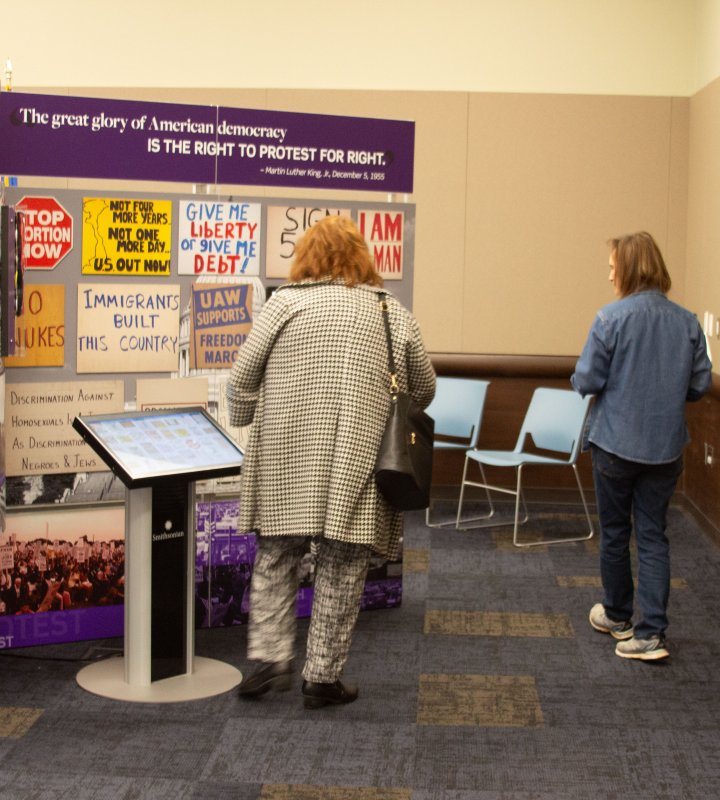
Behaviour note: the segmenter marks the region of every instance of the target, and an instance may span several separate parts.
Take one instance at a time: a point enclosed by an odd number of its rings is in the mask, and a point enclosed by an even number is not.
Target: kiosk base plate
[[[188,701],[218,695],[231,690],[240,684],[243,676],[239,670],[221,661],[195,656],[193,660],[193,672],[156,681],[147,686],[130,685],[125,679],[125,666],[123,657],[114,657],[89,665],[78,672],[76,679],[80,687],[92,693],[109,698],[134,702],[163,703]]]

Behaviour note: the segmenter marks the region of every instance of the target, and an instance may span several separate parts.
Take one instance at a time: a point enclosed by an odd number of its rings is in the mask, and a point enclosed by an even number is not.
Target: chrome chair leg
[[[580,537],[576,537],[553,539],[547,539],[529,542],[519,542],[517,536],[517,523],[515,526],[513,536],[513,544],[518,547],[531,547],[541,545],[552,544],[569,543],[590,540],[594,534],[594,530],[589,510],[584,491],[582,487],[578,470],[576,464],[572,463],[572,467],[582,502],[589,529],[588,534]]]

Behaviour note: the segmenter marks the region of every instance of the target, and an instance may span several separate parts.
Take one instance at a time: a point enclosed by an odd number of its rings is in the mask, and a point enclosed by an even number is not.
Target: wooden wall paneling
[[[713,390],[698,403],[691,403],[687,406],[689,430],[691,441],[685,453],[685,469],[681,488],[687,500],[709,525],[704,526],[720,540],[720,376],[713,375]],[[705,443],[711,444],[714,451],[713,465],[705,465]]]
[[[563,357],[469,356],[450,354],[432,354],[433,363],[439,375],[480,378],[490,381],[478,446],[484,449],[513,449],[526,411],[534,390],[539,387],[570,388],[569,379],[575,360]],[[437,451],[434,462],[434,484],[439,487],[458,486],[461,479],[464,459],[464,452]],[[556,489],[573,489],[576,485],[571,470],[534,467],[526,469],[525,480],[528,488]],[[514,476],[511,470],[489,469],[485,473],[490,481],[508,487],[514,485]],[[589,454],[583,454],[579,462],[580,475],[584,488],[592,489],[592,475]]]
[[[513,448],[533,389],[539,386],[567,388],[576,359],[567,357],[549,357],[451,354],[430,354],[438,375],[481,378],[491,381],[479,441],[481,448]],[[720,542],[720,376],[714,374],[712,389],[700,402],[686,405],[691,442],[685,452],[685,470],[678,487],[678,495],[702,522],[705,530]],[[436,455],[434,469],[434,485],[447,491],[455,490],[461,480],[464,454],[439,451]],[[527,473],[527,486],[531,489],[573,489],[575,485],[571,470],[537,468]],[[583,453],[578,464],[583,488],[593,491],[592,468],[589,453]],[[489,479],[508,486],[512,484],[510,470],[487,474]],[[704,463],[706,441],[714,450],[714,462],[711,466]]]

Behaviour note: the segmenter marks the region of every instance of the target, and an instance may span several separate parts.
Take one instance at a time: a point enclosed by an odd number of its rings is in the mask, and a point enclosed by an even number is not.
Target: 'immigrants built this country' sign
[[[412,193],[413,188],[414,122],[289,112],[6,92],[0,94],[0,174],[175,181],[205,184],[253,185],[377,191]]]

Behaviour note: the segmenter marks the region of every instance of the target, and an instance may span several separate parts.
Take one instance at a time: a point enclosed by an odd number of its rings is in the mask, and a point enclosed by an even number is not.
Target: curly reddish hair
[[[305,280],[342,280],[348,287],[363,284],[382,287],[383,281],[376,269],[365,239],[353,220],[345,216],[328,216],[323,218],[307,230],[296,246],[295,256],[289,277],[291,282],[299,282]]]

